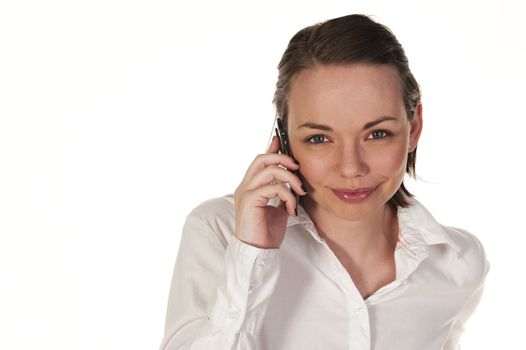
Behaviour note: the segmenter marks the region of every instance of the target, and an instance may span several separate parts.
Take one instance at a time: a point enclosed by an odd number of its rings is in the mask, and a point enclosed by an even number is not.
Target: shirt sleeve
[[[214,231],[212,227],[194,216],[189,215],[185,223],[174,271],[168,304],[164,337],[160,350],[190,349],[194,350],[205,349],[256,349],[256,336],[261,326],[267,306],[279,276],[280,258],[279,249],[262,249],[246,244],[232,235],[230,241],[226,244],[223,234]]]
[[[481,283],[469,297],[466,301],[457,317],[454,322],[447,340],[444,346],[443,350],[461,350],[460,341],[461,336],[465,331],[465,325],[467,321],[472,315],[477,307],[482,297],[484,289],[485,283],[485,279],[490,267],[489,262],[485,259],[484,273],[483,278]]]

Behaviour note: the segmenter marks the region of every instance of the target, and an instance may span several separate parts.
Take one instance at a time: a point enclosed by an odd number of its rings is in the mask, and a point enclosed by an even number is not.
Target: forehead
[[[289,123],[296,124],[309,120],[339,123],[347,121],[362,121],[376,118],[382,116],[391,116],[399,118],[405,116],[402,89],[397,68],[391,65],[353,64],[349,65],[320,65],[299,72],[292,83],[288,98],[289,116]]]

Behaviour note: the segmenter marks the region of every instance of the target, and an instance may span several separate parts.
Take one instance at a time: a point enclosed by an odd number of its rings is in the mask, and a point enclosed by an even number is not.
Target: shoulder
[[[442,227],[455,246],[459,256],[459,258],[463,258],[473,262],[484,263],[487,261],[486,256],[486,251],[484,250],[484,246],[477,236],[467,230],[461,228],[441,225]]]
[[[456,286],[478,284],[483,281],[489,269],[489,265],[483,245],[476,235],[464,229],[444,225],[438,222],[426,207],[414,198],[410,198],[411,206],[399,210],[399,221],[404,234],[418,242],[422,239],[424,244],[430,247],[436,247],[432,249],[437,259],[432,260],[444,269],[450,272],[449,278]]]
[[[215,219],[219,217],[233,217],[234,205],[234,199],[233,194],[228,194],[221,197],[213,198],[205,201],[196,206],[189,214],[191,216],[197,217],[205,221],[209,221]]]
[[[470,273],[468,274],[473,281],[471,282],[482,282],[489,271],[489,263],[487,259],[485,250],[483,245],[477,236],[465,229],[454,227],[441,225],[443,229],[448,237],[456,252],[456,265],[460,270],[464,269]]]
[[[186,221],[186,225],[199,225],[211,230],[223,241],[226,243],[230,240],[234,233],[235,226],[234,225],[234,201],[233,194],[228,194],[221,197],[213,198],[205,201],[196,206],[188,215]]]
[[[463,253],[465,255],[472,255],[477,257],[480,259],[486,259],[485,251],[483,245],[476,235],[464,229],[450,226],[441,225],[444,230],[448,236],[457,247],[458,251]]]

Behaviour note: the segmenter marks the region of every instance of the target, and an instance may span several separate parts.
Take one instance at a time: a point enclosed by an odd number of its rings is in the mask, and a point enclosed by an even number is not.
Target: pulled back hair
[[[402,47],[392,32],[385,26],[376,22],[364,15],[354,14],[333,19],[304,28],[295,34],[290,41],[278,65],[278,79],[273,100],[276,110],[276,115],[283,120],[286,128],[288,124],[288,95],[294,80],[299,72],[320,65],[342,65],[358,63],[394,65],[397,69],[403,92],[404,104],[408,120],[412,121],[418,104],[421,98],[419,86],[409,68],[408,60]],[[388,203],[396,207],[409,207],[408,197],[414,197],[406,188],[402,182],[398,190],[390,199]],[[406,169],[406,173],[416,179],[416,148],[408,154]]]

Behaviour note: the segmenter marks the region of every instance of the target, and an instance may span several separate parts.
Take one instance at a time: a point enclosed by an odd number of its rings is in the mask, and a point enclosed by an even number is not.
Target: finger
[[[287,202],[281,201],[279,205],[279,208],[281,208],[287,211],[288,214],[292,216],[296,216],[295,206],[293,209],[290,204],[287,204]]]
[[[295,198],[289,190],[285,188],[280,184],[269,185],[271,184],[261,187],[256,190],[252,191],[252,193],[255,197],[256,205],[259,206],[267,206],[270,199],[277,197],[283,202],[284,202],[286,207],[286,211],[291,215],[295,215],[296,202]]]
[[[287,210],[288,214],[291,216],[296,216],[296,207],[297,205],[296,200],[293,195],[293,199],[294,200],[285,202],[285,203]]]
[[[283,154],[273,153],[269,153],[265,154],[261,154],[257,156],[249,167],[245,175],[244,182],[252,178],[267,167],[273,165],[280,165],[287,169],[294,170],[298,170],[299,166],[292,158],[288,156]]]
[[[295,192],[301,194],[305,194],[307,193],[303,190],[301,181],[298,176],[287,170],[274,165],[267,167],[260,172],[255,175],[251,180],[247,181],[245,186],[248,190],[258,188],[273,182],[278,181],[282,183],[288,183]]]
[[[294,198],[294,203],[292,202],[285,202],[281,201],[280,206],[280,207],[285,209],[290,216],[296,216],[296,208],[297,204],[296,202],[296,198]]]

